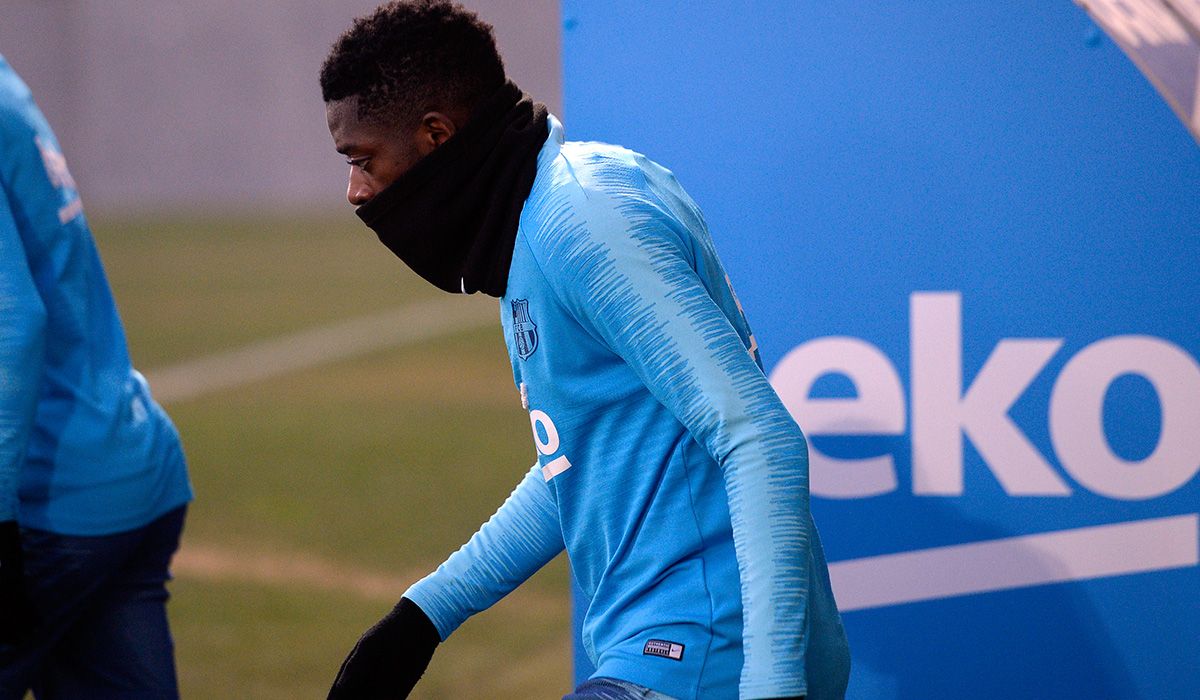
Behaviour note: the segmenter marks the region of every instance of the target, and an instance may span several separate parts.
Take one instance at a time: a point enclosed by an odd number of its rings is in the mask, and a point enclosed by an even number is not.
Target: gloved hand
[[[26,594],[23,578],[23,561],[19,527],[17,521],[2,521],[0,525],[0,644],[15,644],[25,640],[33,629],[33,617],[31,605]]]
[[[441,640],[438,631],[420,607],[407,598],[402,598],[393,610],[363,635],[342,664],[328,696],[328,700],[388,700],[406,698],[426,669],[437,646]]]

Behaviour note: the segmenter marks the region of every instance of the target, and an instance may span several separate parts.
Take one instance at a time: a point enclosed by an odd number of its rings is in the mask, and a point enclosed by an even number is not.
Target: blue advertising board
[[[1193,0],[1019,0],[1007,2],[656,2],[563,0],[566,136],[621,143],[671,168],[700,204],[756,334],[773,383],[811,440],[813,502],[854,655],[851,698],[1197,698],[1200,693],[1200,149],[1188,130],[1200,106],[1200,79],[1170,72],[1194,50]]]

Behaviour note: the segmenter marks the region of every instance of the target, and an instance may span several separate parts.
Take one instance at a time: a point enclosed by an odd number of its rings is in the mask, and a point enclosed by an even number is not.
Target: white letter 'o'
[[[1176,490],[1200,472],[1200,365],[1181,348],[1164,340],[1145,336],[1118,336],[1096,342],[1083,349],[1068,362],[1056,382],[1051,395],[1049,420],[1052,441],[1061,463],[1070,474],[1089,490],[1113,498],[1132,500],[1156,498]],[[1103,427],[1103,403],[1108,388],[1118,377],[1128,374],[1141,376],[1152,384],[1161,406],[1161,430],[1155,450],[1143,460],[1132,462],[1123,460],[1110,449]]]
[[[530,418],[536,447],[541,454],[549,456],[558,451],[560,442],[559,434],[552,420],[544,411],[535,409],[530,411]],[[538,428],[540,422],[547,436],[544,441],[539,433]]]

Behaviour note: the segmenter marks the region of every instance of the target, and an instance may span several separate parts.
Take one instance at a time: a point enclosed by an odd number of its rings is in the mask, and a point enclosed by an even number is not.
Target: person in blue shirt
[[[569,700],[647,698],[701,699],[842,698],[849,675],[849,653],[809,505],[806,440],[763,375],[756,344],[697,207],[670,172],[637,153],[606,144],[567,142],[559,122],[507,80],[490,28],[471,13],[445,0],[386,3],[340,36],[320,71],[332,140],[350,164],[348,198],[382,242],[422,277],[447,292],[483,293],[499,298],[501,322],[522,407],[529,413],[537,461],[494,516],[437,570],[408,589],[392,612],[363,636],[342,665],[329,698],[403,697],[419,679],[437,646],[472,614],[491,606],[565,548],[586,603],[581,642],[597,671]]]
[[[20,700],[29,689],[40,699],[177,698],[172,642],[165,611],[169,562],[178,545],[186,505],[192,496],[178,434],[130,363],[124,334],[74,182],[55,136],[21,79],[0,55],[0,525],[0,700]]]

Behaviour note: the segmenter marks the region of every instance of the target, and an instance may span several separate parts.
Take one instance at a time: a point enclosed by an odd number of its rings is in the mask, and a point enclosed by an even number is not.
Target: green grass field
[[[504,499],[532,463],[533,447],[497,324],[391,349],[166,405],[183,437],[196,493],[182,547],[221,553],[232,567],[191,567],[178,573],[169,609],[175,635],[184,698],[323,698],[344,655],[362,631],[387,611],[407,583],[430,570],[467,539]],[[93,226],[125,324],[135,363],[143,373],[280,335],[394,308],[441,294],[408,272],[348,211],[339,219],[95,219]],[[569,601],[565,560],[561,557],[497,607],[467,622],[439,651],[414,698],[549,698],[562,696],[570,683]],[[340,573],[325,585],[271,566],[295,561]],[[347,583],[369,576],[395,578],[397,590],[369,594]],[[494,304],[494,300],[462,299],[461,304]]]

